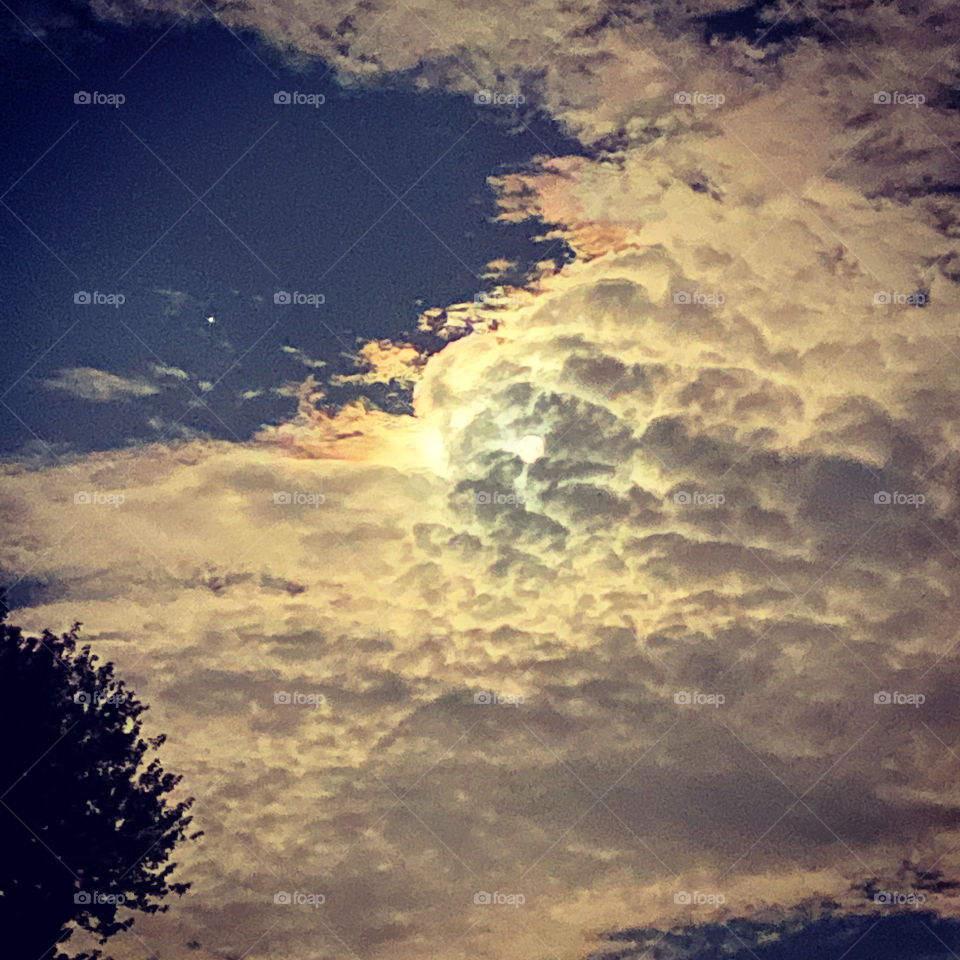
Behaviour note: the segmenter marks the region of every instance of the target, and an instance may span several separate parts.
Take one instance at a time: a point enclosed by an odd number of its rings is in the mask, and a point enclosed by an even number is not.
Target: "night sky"
[[[318,376],[347,369],[362,342],[413,331],[420,309],[467,300],[491,288],[484,265],[495,257],[518,261],[518,276],[536,260],[566,255],[563,241],[535,245],[531,225],[494,224],[494,199],[485,178],[539,156],[577,148],[544,117],[490,116],[465,96],[416,93],[408,84],[394,90],[344,90],[321,62],[295,67],[250,31],[167,23],[126,29],[97,21],[78,6],[46,10],[44,42],[31,41],[17,15],[4,16],[2,89],[4,310],[6,331],[5,398],[12,409],[2,448],[6,454],[78,451],[181,437],[185,431],[238,440],[292,412],[291,400],[270,393],[304,374],[302,362],[280,348],[293,347],[328,365]],[[90,368],[147,383],[157,391],[135,405],[86,402],[69,391],[44,388],[60,369]],[[273,303],[279,291],[320,295],[322,306]],[[280,92],[321,95],[323,106],[274,104]],[[74,104],[78,91],[124,96],[123,104]],[[81,291],[126,299],[75,305],[74,294]],[[189,378],[152,373],[152,366],[181,369]]]

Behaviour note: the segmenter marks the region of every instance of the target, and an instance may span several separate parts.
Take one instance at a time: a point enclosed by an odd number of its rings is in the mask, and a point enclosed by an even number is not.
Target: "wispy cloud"
[[[128,378],[90,367],[76,367],[60,369],[54,377],[43,380],[43,386],[48,389],[55,389],[69,393],[79,398],[95,402],[109,402],[153,395],[160,392],[157,386],[141,378]]]

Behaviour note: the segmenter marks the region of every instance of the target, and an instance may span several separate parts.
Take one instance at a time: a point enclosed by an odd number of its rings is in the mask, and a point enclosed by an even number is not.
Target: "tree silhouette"
[[[192,798],[172,804],[167,796],[182,778],[164,771],[154,754],[165,737],[141,738],[142,715],[147,708],[114,676],[112,663],[100,665],[88,646],[78,647],[79,622],[59,638],[47,630],[39,637],[28,637],[5,621],[5,611],[0,609],[0,929],[4,943],[3,956],[14,960],[48,960],[70,956],[62,951],[73,930],[68,923],[93,934],[100,944],[135,921],[130,911],[152,913],[168,909],[159,902],[171,892],[182,894],[190,884],[168,882],[176,864],[168,861],[175,844],[201,835],[186,835]],[[104,956],[97,948],[73,955],[76,960],[93,960]]]

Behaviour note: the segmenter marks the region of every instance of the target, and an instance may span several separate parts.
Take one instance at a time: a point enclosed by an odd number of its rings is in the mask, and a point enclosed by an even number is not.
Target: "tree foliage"
[[[151,913],[168,909],[161,901],[170,893],[183,894],[190,885],[169,879],[177,864],[168,860],[176,844],[201,833],[187,834],[192,797],[174,803],[170,797],[182,778],[164,771],[156,754],[165,737],[142,737],[143,714],[148,708],[115,676],[112,663],[100,664],[88,645],[78,645],[79,623],[59,637],[46,630],[40,637],[26,637],[19,628],[0,621],[0,924],[5,942],[5,956],[23,960],[62,959],[74,927],[91,933],[100,944],[133,924],[136,912]],[[71,955],[76,960],[103,958],[101,949]]]

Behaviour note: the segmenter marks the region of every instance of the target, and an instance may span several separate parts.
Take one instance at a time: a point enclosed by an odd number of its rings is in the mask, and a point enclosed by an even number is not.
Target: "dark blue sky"
[[[293,404],[270,395],[268,389],[311,372],[280,346],[294,346],[335,366],[360,338],[397,336],[414,325],[420,299],[427,306],[471,298],[486,285],[478,277],[487,261],[502,256],[524,263],[565,255],[561,247],[531,243],[535,225],[509,227],[489,222],[495,206],[485,177],[543,154],[578,150],[546,121],[534,120],[526,132],[514,133],[517,113],[442,94],[341,90],[321,63],[300,73],[251,35],[235,36],[217,25],[116,27],[99,23],[72,7],[30,5],[3,16],[2,47],[0,210],[5,341],[4,385],[5,454],[37,440],[89,449],[176,435],[172,422],[219,437],[246,438],[259,423],[285,416]],[[159,394],[129,401],[93,402],[41,385],[62,368],[89,367],[166,384]],[[276,306],[277,290],[323,294],[324,306]],[[76,291],[124,295],[122,307],[73,304]],[[274,104],[279,90],[324,95],[323,106]],[[73,103],[77,91],[125,97],[122,106]],[[215,413],[186,406],[201,379],[218,385],[203,396]],[[192,381],[155,377],[150,363],[182,368]],[[240,392],[266,390],[258,400],[239,401]]]
[[[792,910],[780,924],[734,917],[726,922],[678,927],[668,931],[649,928],[619,931],[605,936],[614,946],[592,954],[588,960],[639,960],[656,957],[660,960],[949,960],[960,947],[960,925],[955,919],[938,917],[933,911],[921,911],[914,908],[913,912],[854,914],[830,914],[813,919],[801,910]]]

